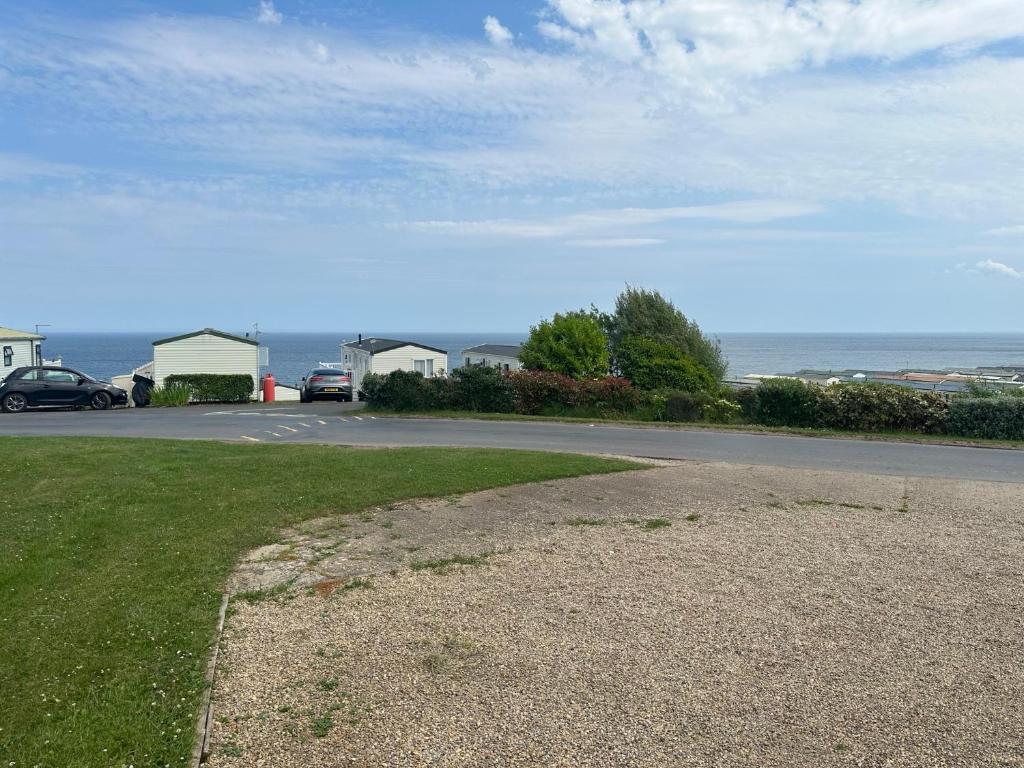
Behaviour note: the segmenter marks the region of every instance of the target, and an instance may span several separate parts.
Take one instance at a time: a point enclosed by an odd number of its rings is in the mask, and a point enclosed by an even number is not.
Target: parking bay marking
[[[252,442],[260,442],[259,438],[254,438],[246,435],[242,435],[241,438]]]
[[[326,422],[322,420],[318,420],[318,423],[321,425],[327,425],[327,422]]]
[[[312,428],[310,424],[300,422],[300,426],[308,428]]]
[[[281,434],[272,431],[266,430],[263,431],[267,433],[276,437],[281,437]]]
[[[294,432],[298,432],[298,430],[288,426],[284,425],[277,425],[277,428],[284,429],[294,433]]]

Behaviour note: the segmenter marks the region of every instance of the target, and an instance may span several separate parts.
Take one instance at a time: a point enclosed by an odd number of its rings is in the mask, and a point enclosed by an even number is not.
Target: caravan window
[[[426,359],[424,360],[414,360],[414,370],[422,374],[426,377],[432,377],[434,374],[434,359]]]
[[[13,364],[13,346],[3,346],[3,365],[6,367],[11,367]]]

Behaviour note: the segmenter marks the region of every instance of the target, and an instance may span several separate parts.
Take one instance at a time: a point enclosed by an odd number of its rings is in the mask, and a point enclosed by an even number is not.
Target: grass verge
[[[838,439],[857,439],[873,441],[913,443],[1024,450],[1024,441],[1015,441],[975,438],[964,438],[939,434],[932,435],[901,432],[865,432],[809,428],[775,427],[749,423],[727,424],[704,422],[670,422],[616,418],[603,418],[531,415],[442,410],[417,412],[397,411],[367,407],[367,411],[380,416],[417,419],[431,418],[440,419],[460,419],[494,421],[550,422],[574,424],[597,424],[657,429],[668,429],[698,431],[721,431],[760,434],[775,434]]]
[[[191,441],[0,437],[0,592],[3,608],[0,617],[0,752],[5,764],[33,766],[181,766],[188,758],[222,586],[241,552],[272,541],[276,529],[310,518],[349,512],[414,497],[436,497],[525,482],[636,468],[635,464],[583,456],[496,450],[423,448],[358,450],[343,447],[302,445],[232,445]]]

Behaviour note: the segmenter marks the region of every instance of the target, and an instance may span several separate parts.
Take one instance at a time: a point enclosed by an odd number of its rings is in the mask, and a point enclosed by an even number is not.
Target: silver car
[[[342,370],[325,368],[317,368],[310,371],[303,377],[300,389],[300,402],[307,403],[317,399],[332,399],[338,401],[352,402],[353,397],[350,373]]]

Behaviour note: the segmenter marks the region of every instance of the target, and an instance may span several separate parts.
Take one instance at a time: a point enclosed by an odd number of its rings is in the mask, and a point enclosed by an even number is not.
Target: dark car
[[[45,367],[25,367],[14,370],[0,385],[0,407],[5,412],[21,412],[31,407],[49,407],[89,406],[97,410],[105,410],[114,405],[127,405],[128,395],[126,391],[109,383],[98,381],[89,376],[69,368]]]
[[[350,374],[342,370],[325,368],[318,368],[310,371],[303,377],[300,389],[300,401],[306,403],[319,399],[332,399],[338,401],[352,402],[352,387]]]

